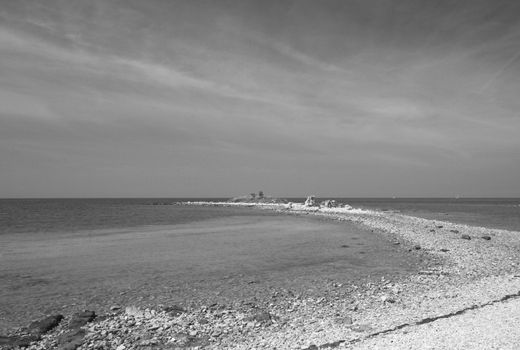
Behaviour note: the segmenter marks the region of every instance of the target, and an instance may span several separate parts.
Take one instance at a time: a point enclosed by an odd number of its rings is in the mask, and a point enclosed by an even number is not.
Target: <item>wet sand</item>
[[[421,260],[417,254],[403,254],[403,249],[377,234],[347,222],[337,222],[315,217],[269,216],[255,216],[253,210],[251,216],[230,217],[170,226],[154,226],[117,230],[103,230],[41,235],[7,234],[0,237],[0,328],[3,332],[26,324],[32,319],[51,313],[69,314],[78,310],[89,309],[104,313],[113,305],[134,305],[143,306],[176,303],[192,307],[211,302],[231,303],[238,301],[267,298],[273,290],[286,290],[309,297],[320,296],[332,284],[347,285],[371,278],[406,274],[417,270]]]

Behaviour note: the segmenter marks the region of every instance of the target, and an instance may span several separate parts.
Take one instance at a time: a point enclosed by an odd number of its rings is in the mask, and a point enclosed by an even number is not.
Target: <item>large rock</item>
[[[163,311],[167,313],[171,316],[177,316],[181,314],[186,312],[186,311],[183,307],[173,304],[175,305],[168,306],[163,308]]]
[[[325,200],[319,205],[326,208],[334,208],[338,207],[338,205],[335,200]]]
[[[307,197],[305,202],[304,205],[308,207],[314,207],[318,206],[318,204],[315,196],[312,195]]]
[[[0,336],[0,347],[1,349],[6,348],[6,349],[17,348],[24,348],[29,347],[32,343],[40,340],[42,338],[38,335],[31,335],[29,336]]]
[[[28,327],[29,332],[34,335],[41,335],[46,333],[56,327],[60,322],[63,318],[64,315],[58,314],[56,315],[49,316],[37,321],[32,322]]]
[[[74,314],[71,319],[69,323],[69,328],[73,329],[82,327],[83,326],[89,322],[91,322],[96,316],[95,312],[94,311],[84,310],[86,311],[79,312]]]
[[[83,342],[83,338],[85,337],[86,331],[82,329],[76,329],[63,334],[58,338],[59,345],[58,350],[74,350],[81,346]]]

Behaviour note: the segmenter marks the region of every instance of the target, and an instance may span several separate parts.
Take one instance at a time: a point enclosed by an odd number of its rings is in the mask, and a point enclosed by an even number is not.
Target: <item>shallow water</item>
[[[0,236],[0,328],[6,329],[16,325],[25,325],[31,318],[50,312],[69,312],[80,309],[106,310],[112,304],[180,303],[184,305],[199,302],[241,300],[266,297],[270,291],[282,288],[301,293],[320,295],[322,289],[333,281],[347,285],[367,276],[390,276],[409,272],[416,268],[419,259],[413,254],[403,254],[402,249],[372,232],[362,230],[351,224],[315,218],[265,214],[257,215],[258,210],[248,210],[249,215],[232,216],[167,226],[144,226],[128,229],[102,229],[68,233],[7,233]]]

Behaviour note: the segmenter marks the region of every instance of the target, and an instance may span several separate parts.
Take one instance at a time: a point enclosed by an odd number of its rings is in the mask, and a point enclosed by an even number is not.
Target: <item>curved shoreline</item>
[[[427,319],[456,313],[466,309],[494,302],[511,295],[516,296],[520,290],[519,268],[520,264],[520,232],[472,226],[437,220],[432,220],[390,212],[342,208],[310,208],[300,205],[294,209],[284,205],[260,205],[255,207],[274,210],[279,210],[294,214],[317,215],[336,220],[348,220],[359,224],[367,228],[376,230],[392,239],[397,239],[412,249],[418,245],[429,253],[442,258],[444,262],[441,268],[431,271],[424,271],[399,283],[400,292],[392,295],[398,299],[394,303],[380,302],[387,297],[385,286],[374,286],[365,297],[364,311],[356,313],[358,322],[377,326],[362,336],[345,332],[345,327],[330,327],[324,332],[320,332],[314,336],[308,335],[306,340],[308,345],[324,346],[346,344],[352,343],[353,348],[359,347],[363,339],[373,338],[393,328]]]
[[[243,206],[280,211],[293,215],[315,215],[329,219],[354,222],[398,242],[413,254],[417,249],[444,262],[435,268],[421,271],[417,274],[390,281],[369,282],[361,286],[339,286],[333,287],[348,294],[350,298],[338,298],[338,294],[328,293],[321,298],[307,299],[280,291],[271,302],[257,305],[214,305],[190,310],[174,316],[167,312],[156,311],[116,312],[105,319],[87,326],[83,346],[79,349],[86,349],[105,340],[107,329],[130,330],[148,342],[138,341],[119,344],[131,344],[137,349],[152,345],[158,330],[170,336],[171,346],[186,347],[245,349],[254,348],[271,348],[284,349],[345,347],[350,348],[373,348],[410,345],[409,334],[414,334],[424,324],[450,318],[455,318],[469,310],[475,312],[490,305],[517,298],[520,291],[520,279],[518,274],[520,243],[520,233],[431,220],[394,213],[344,208],[307,208],[288,204],[196,203],[190,202],[185,205],[208,205]],[[30,349],[46,349],[67,329],[58,327],[57,331],[43,338],[39,343],[33,345]]]

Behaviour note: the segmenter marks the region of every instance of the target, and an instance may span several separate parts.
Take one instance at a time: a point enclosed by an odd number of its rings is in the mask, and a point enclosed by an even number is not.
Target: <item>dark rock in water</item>
[[[113,311],[117,311],[121,309],[122,308],[118,305],[114,305],[110,307],[110,310]]]
[[[66,333],[62,335],[58,338],[58,342],[60,345],[57,350],[74,350],[83,344],[83,339],[86,333],[86,331],[82,329],[77,329]]]
[[[74,329],[74,328],[78,328],[83,326],[87,323],[92,321],[96,316],[95,312],[93,311],[86,310],[82,312],[79,312],[73,315],[71,320],[69,323],[69,328]]]
[[[172,316],[177,316],[181,314],[186,312],[186,310],[180,306],[178,305],[172,305],[170,306],[164,307],[163,310],[165,312]]]
[[[481,238],[485,240],[491,240],[491,237],[488,235],[483,235]]]
[[[420,250],[422,247],[419,245],[415,245],[414,248],[416,250]]]
[[[8,345],[12,342],[14,337],[6,336],[0,336],[0,345]]]
[[[31,335],[29,336],[0,336],[0,348],[24,348],[28,347],[32,343],[40,340],[42,338],[38,335]]]
[[[462,233],[461,238],[467,240],[471,240],[471,237],[467,234],[463,234]]]
[[[63,315],[59,314],[55,315],[53,315],[31,323],[28,327],[28,331],[32,334],[35,335],[39,335],[44,334],[56,327],[60,322],[63,318]]]
[[[459,230],[453,229],[451,230],[450,231],[450,232],[457,233],[459,233]]]
[[[448,252],[449,250],[450,249],[442,248],[439,250],[442,252]]]

